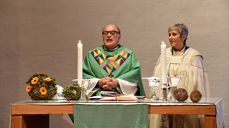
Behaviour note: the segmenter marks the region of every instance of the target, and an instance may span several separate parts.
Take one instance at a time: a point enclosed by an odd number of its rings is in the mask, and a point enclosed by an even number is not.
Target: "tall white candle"
[[[83,51],[83,43],[82,45],[81,41],[80,39],[77,45],[78,51],[78,56],[77,61],[78,67],[77,65],[78,69],[77,67],[78,72],[77,75],[78,83],[81,87],[82,83],[82,61],[83,57],[82,59]]]
[[[167,85],[167,72],[166,57],[166,45],[162,40],[161,45],[161,63],[162,71],[161,76],[162,78],[161,77],[162,81],[162,85]]]

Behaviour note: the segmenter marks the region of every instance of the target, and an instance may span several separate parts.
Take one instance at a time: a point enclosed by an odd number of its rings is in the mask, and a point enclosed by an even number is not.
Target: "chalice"
[[[160,78],[158,77],[144,77],[141,79],[147,79],[149,83],[150,88],[154,89],[153,90],[153,94],[151,96],[152,100],[157,100],[158,99],[156,95],[156,89],[160,84]]]

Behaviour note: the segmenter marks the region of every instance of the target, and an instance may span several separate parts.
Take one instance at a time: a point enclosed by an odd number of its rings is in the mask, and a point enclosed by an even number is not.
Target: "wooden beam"
[[[180,106],[176,105],[159,105],[161,106],[155,105],[149,105],[149,114],[183,114],[200,115],[216,115],[216,109],[215,105],[205,105],[204,107],[201,105],[189,106],[191,105],[182,105],[182,109]]]
[[[73,114],[74,112],[73,108],[73,104],[63,105],[40,105],[24,104],[18,104],[14,105],[11,105],[11,113],[12,115],[31,114]]]
[[[216,117],[215,116],[211,116],[205,115],[205,119],[204,117],[205,121],[205,126],[203,127],[208,128],[216,128]]]
[[[18,116],[11,116],[11,128],[26,128],[24,124],[23,117],[22,115]]]

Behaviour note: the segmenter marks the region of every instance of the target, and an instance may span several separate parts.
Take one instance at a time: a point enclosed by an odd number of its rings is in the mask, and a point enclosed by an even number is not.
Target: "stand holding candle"
[[[177,88],[178,83],[180,83],[180,81],[181,77],[168,77],[169,81],[169,90],[168,99],[173,102],[177,101],[176,100],[174,96],[174,92]]]
[[[81,88],[80,98],[79,101],[83,101],[83,102],[88,100],[88,97],[86,93],[89,80],[90,79],[81,79],[83,80],[77,79],[73,79],[75,80],[71,80],[78,83],[78,84]],[[83,82],[81,83],[81,85],[79,81]]]
[[[79,100],[82,101],[87,101],[88,99],[87,95],[86,94],[86,86],[85,88],[84,84],[79,85],[81,86],[81,95]],[[84,79],[82,82],[84,83]]]
[[[163,96],[163,100],[167,101],[168,97],[168,85],[167,76],[167,72],[166,57],[166,45],[162,40],[161,45],[161,66],[162,64],[161,69],[162,69],[161,72],[162,72],[161,75],[161,80]]]

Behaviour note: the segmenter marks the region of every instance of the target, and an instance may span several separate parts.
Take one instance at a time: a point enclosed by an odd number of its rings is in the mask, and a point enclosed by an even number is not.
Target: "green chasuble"
[[[112,76],[112,78],[115,78],[125,80],[129,82],[136,83],[138,89],[135,95],[138,95],[145,96],[144,88],[143,87],[141,77],[141,73],[140,64],[136,57],[132,51],[120,45],[118,46],[120,47],[115,50],[111,50],[105,49],[103,45],[102,45],[88,52],[86,57],[83,63],[83,78],[86,79],[98,78],[100,79],[108,76]],[[97,94],[101,92],[100,88],[97,92]],[[117,92],[117,90],[115,89],[111,90]]]

